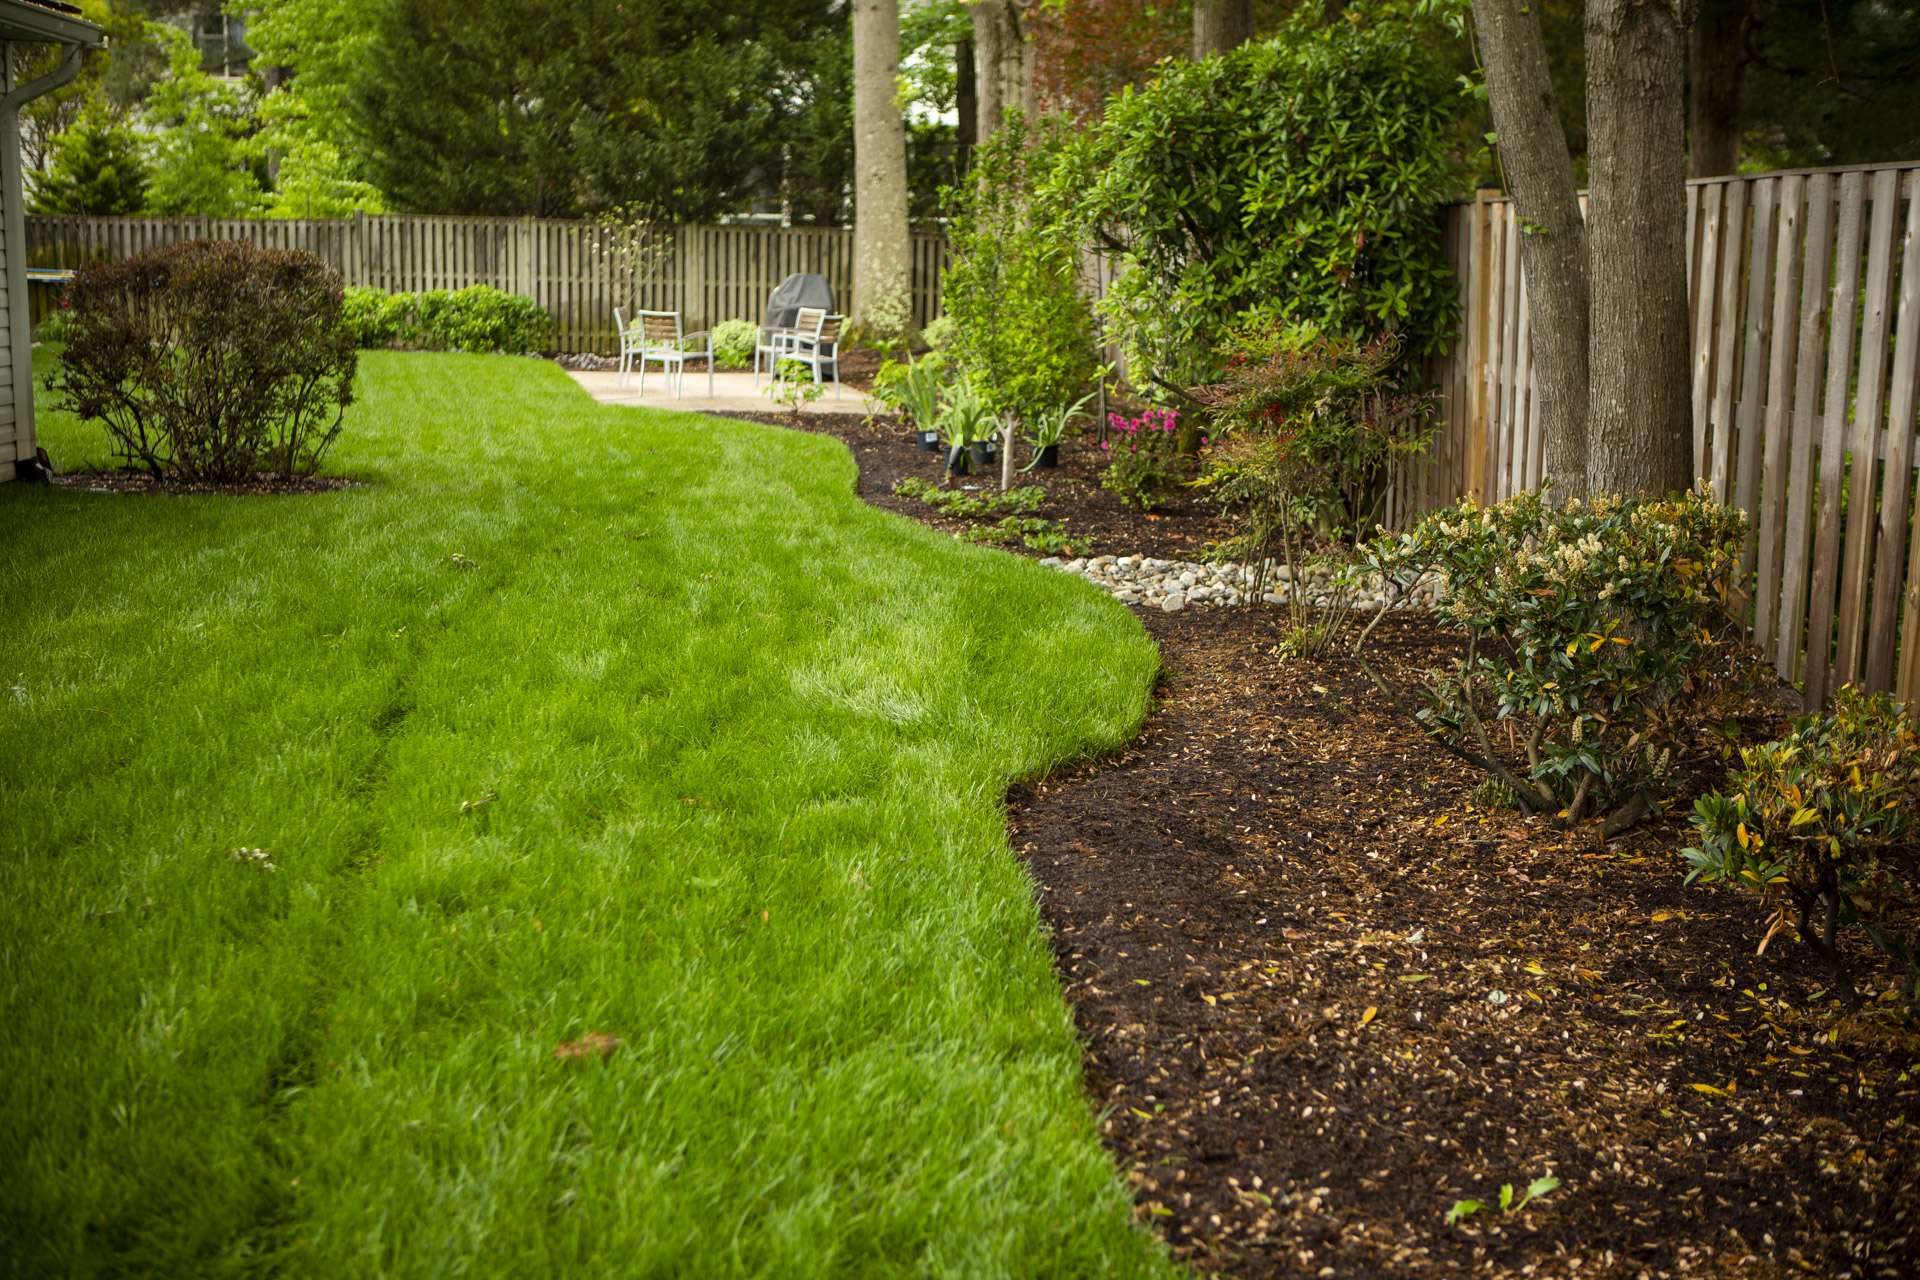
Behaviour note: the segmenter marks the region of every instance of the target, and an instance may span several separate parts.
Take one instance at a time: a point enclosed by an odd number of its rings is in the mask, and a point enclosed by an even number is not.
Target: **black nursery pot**
[[[971,446],[972,460],[975,465],[983,469],[988,467],[995,459],[996,449],[992,442],[976,442]]]
[[[938,430],[923,430],[918,433],[918,446],[921,451],[932,452],[938,452],[940,447],[940,439]]]
[[[956,475],[966,475],[971,473],[972,456],[966,447],[956,446],[948,452],[946,463],[946,471]]]
[[[1058,443],[1044,446],[1039,450],[1033,464],[1036,469],[1054,469],[1058,467]]]

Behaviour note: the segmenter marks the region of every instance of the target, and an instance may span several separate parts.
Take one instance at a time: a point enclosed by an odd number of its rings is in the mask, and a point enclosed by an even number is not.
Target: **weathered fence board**
[[[330,263],[349,284],[408,292],[486,284],[532,298],[554,315],[557,346],[567,350],[609,350],[614,344],[613,307],[678,310],[696,330],[727,319],[759,320],[771,289],[793,271],[826,275],[842,308],[851,304],[852,231],[844,228],[789,228],[736,225],[671,228],[652,237],[620,233],[599,224],[548,220],[365,215],[343,220],[254,220],[28,217],[27,239],[30,262],[35,266],[74,267],[90,261],[115,260],[150,247],[198,238],[247,240],[265,247],[308,250]],[[912,237],[912,295],[916,322],[923,325],[940,314],[940,274],[948,259],[942,235],[918,233]],[[55,289],[35,288],[35,321],[55,302]]]
[[[1920,163],[1708,179],[1687,186],[1692,434],[1697,473],[1751,516],[1740,596],[1756,640],[1786,678],[1801,680],[1811,705],[1848,681],[1920,698],[1920,520],[1915,514],[1920,391]],[[1431,455],[1396,478],[1393,516],[1399,523],[1465,495],[1495,502],[1541,482],[1546,447],[1531,356],[1533,330],[1515,210],[1505,197],[1485,195],[1448,211],[1445,238],[1462,299],[1459,331],[1452,350],[1429,366],[1442,422]]]

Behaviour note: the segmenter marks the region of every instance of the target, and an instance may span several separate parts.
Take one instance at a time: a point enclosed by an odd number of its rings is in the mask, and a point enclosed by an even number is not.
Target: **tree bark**
[[[900,43],[899,0],[854,0],[852,11],[854,59],[855,220],[852,325],[885,338],[903,337],[911,328],[911,264],[904,119],[896,99]]]
[[[976,120],[976,142],[985,143],[1000,126],[1008,109],[1030,109],[1033,92],[1033,59],[1030,44],[1024,37],[1018,0],[971,0],[968,7],[973,29],[977,115]]]
[[[1252,0],[1193,0],[1193,57],[1201,60],[1211,54],[1228,52],[1250,40],[1253,32]]]
[[[979,110],[978,105],[974,45],[970,38],[957,42],[955,53],[956,85],[956,136],[959,153],[959,169],[963,173],[971,167],[973,149],[978,139]]]
[[[1591,278],[1587,480],[1590,492],[1662,495],[1686,490],[1693,478],[1689,321],[1685,250],[1685,27],[1677,0],[1587,0],[1586,15],[1590,241],[1592,262],[1603,265]]]
[[[1555,106],[1546,53],[1536,11],[1523,0],[1473,0],[1474,19],[1497,140],[1498,155],[1517,208],[1531,319],[1533,365],[1538,388],[1536,405],[1545,438],[1544,472],[1556,500],[1585,496],[1588,490],[1589,319],[1588,229],[1581,215],[1568,148]]]
[[[1746,64],[1746,39],[1753,12],[1753,0],[1700,0],[1698,14],[1689,36],[1688,65],[1689,88],[1688,151],[1690,177],[1713,177],[1737,173],[1740,149],[1739,117]]]

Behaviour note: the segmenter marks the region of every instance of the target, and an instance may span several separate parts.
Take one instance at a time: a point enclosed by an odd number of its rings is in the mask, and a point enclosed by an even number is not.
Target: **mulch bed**
[[[1131,509],[1099,484],[1102,454],[1091,442],[1070,442],[1061,446],[1059,468],[1017,474],[1016,483],[1042,485],[1048,496],[1035,515],[1057,522],[1079,555],[1138,554],[1170,559],[1202,559],[1209,545],[1228,533],[1213,511],[1192,494],[1183,490],[1145,516]],[[944,518],[920,500],[894,494],[893,485],[910,476],[938,484],[944,476],[944,455],[917,449],[912,432],[889,415],[869,421],[856,414],[807,411],[797,420],[784,413],[723,413],[715,415],[801,429],[834,436],[849,446],[859,467],[858,494],[869,503],[954,533],[965,527],[965,521]],[[961,478],[958,484],[998,491],[998,464],[991,474]],[[1016,443],[1016,468],[1028,458],[1025,443]]]
[[[94,493],[123,493],[171,496],[202,495],[236,495],[247,496],[333,492],[360,486],[362,482],[339,476],[290,476],[263,472],[244,481],[221,483],[174,480],[157,480],[147,472],[124,471],[92,471],[58,475],[49,482],[54,487]]]
[[[1750,895],[1683,883],[1684,823],[1672,814],[1611,843],[1472,801],[1479,778],[1386,705],[1352,658],[1285,662],[1271,654],[1285,619],[1277,609],[1141,610],[1166,662],[1159,703],[1138,738],[1118,756],[1014,789],[1010,838],[1032,872],[1087,1051],[1086,1076],[1142,1214],[1199,1271],[1243,1276],[1911,1276],[1920,1273],[1920,1036],[1893,988],[1897,976],[1871,952],[1853,953],[1868,1011],[1851,1015],[1827,994],[1827,971],[1784,938],[1755,957],[1764,911]],[[1181,504],[1143,521],[1099,488],[1093,452],[1070,449],[1041,509],[1104,553],[1190,556],[1222,532],[1205,509]],[[906,474],[937,480],[941,464],[894,424],[811,414],[800,425],[839,436],[855,451],[865,499],[935,525],[958,527],[890,490]],[[1381,625],[1374,661],[1407,670],[1441,659],[1452,642],[1422,617],[1403,614]],[[1498,1188],[1549,1174],[1564,1184],[1522,1212],[1501,1214]],[[1443,1216],[1462,1197],[1494,1205],[1452,1227]]]

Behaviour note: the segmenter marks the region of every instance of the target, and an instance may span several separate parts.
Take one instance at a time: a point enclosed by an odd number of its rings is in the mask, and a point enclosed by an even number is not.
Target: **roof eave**
[[[0,0],[0,40],[72,44],[87,48],[99,48],[104,42],[104,35],[100,28],[89,22],[38,6]]]

